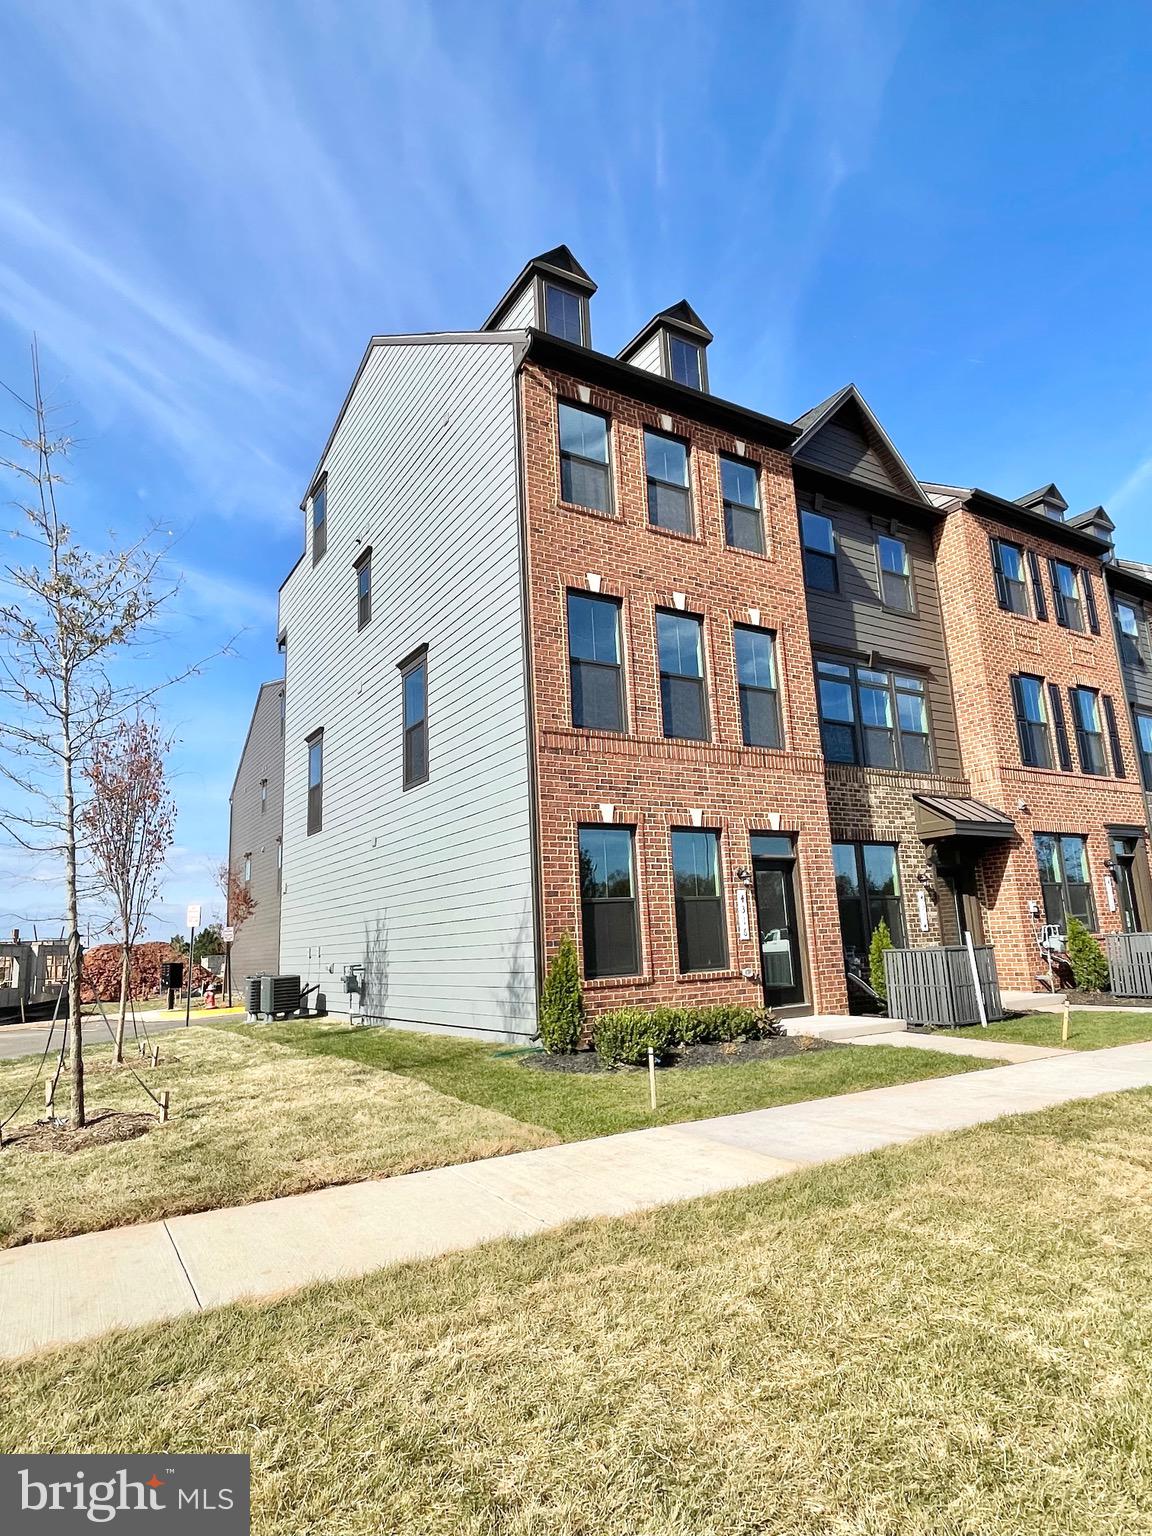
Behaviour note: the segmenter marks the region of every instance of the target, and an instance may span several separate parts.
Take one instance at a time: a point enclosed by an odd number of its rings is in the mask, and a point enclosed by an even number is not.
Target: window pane
[[[572,703],[572,717],[574,726],[587,729],[622,732],[624,728],[621,677],[619,668],[573,661],[570,668]]]
[[[656,616],[660,667],[661,672],[685,677],[702,678],[702,658],[701,623],[698,619],[659,610]]]
[[[584,975],[590,979],[637,975],[639,967],[635,903],[630,900],[582,902],[582,923],[584,947]]]
[[[677,903],[677,920],[680,966],[682,972],[721,970],[727,967],[727,952],[722,903],[719,899],[705,900],[685,900]]]
[[[545,328],[549,334],[578,344],[582,344],[581,302],[578,296],[569,291],[550,284],[545,284]]]
[[[316,741],[309,745],[308,771],[309,769],[308,784],[309,788],[316,788],[322,781],[322,758],[323,750],[321,741]]]
[[[1002,572],[1009,581],[1023,582],[1023,554],[1019,547],[997,540],[996,547]]]
[[[882,534],[878,539],[882,570],[904,577],[908,574],[908,563],[906,547],[902,541]]]
[[[805,509],[801,513],[802,535],[804,548],[829,555],[834,555],[835,549],[833,526],[831,520],[825,516]]]
[[[669,346],[672,377],[674,381],[696,388],[701,388],[701,355],[698,347],[677,337],[669,337]]]
[[[687,449],[683,442],[649,431],[645,431],[645,452],[647,473],[651,477],[673,485],[687,488],[688,483],[687,466]]]
[[[655,526],[686,534],[693,532],[690,500],[687,490],[650,480],[648,484],[648,506],[650,522]]]
[[[920,695],[898,692],[896,697],[900,728],[902,732],[927,734],[927,718],[924,698]]]
[[[1036,834],[1034,840],[1039,873],[1042,882],[1059,884],[1061,876],[1059,857],[1058,841],[1054,836],[1047,834]]]
[[[871,686],[860,686],[859,693],[861,720],[865,726],[890,728],[892,724],[891,697],[886,687],[882,689]],[[862,679],[870,674],[860,673]]]
[[[932,772],[932,754],[928,737],[920,735],[902,734],[901,743],[902,766],[905,770],[913,772]]]
[[[826,721],[852,723],[855,719],[851,686],[848,682],[841,682],[822,675],[819,680],[819,693],[821,717]]]
[[[702,685],[699,681],[671,676],[661,676],[661,697],[664,737],[691,740],[707,740],[707,732]]]
[[[632,832],[628,827],[583,827],[579,833],[581,892],[584,899],[629,898],[634,895]]]
[[[678,896],[715,896],[719,894],[718,853],[718,835],[711,831],[673,831],[672,836],[673,868],[675,891]]]
[[[750,847],[753,858],[783,858],[792,857],[795,853],[792,836],[784,834],[752,834],[750,838]]]
[[[1043,702],[1042,684],[1039,679],[1021,675],[1018,680],[1020,702],[1026,720],[1039,724],[1045,723],[1045,718]]]
[[[781,746],[777,694],[773,691],[742,687],[739,693],[743,740],[746,745],[773,748]]]
[[[746,461],[721,457],[722,492],[724,500],[749,508],[759,510],[758,471],[755,465]]]
[[[1085,839],[1074,836],[1065,836],[1060,839],[1060,852],[1064,868],[1065,877],[1069,882],[1088,883],[1088,871]]]
[[[762,688],[776,688],[773,639],[771,634],[766,631],[737,626],[734,631],[734,637],[737,677],[741,684]]]
[[[574,505],[606,512],[611,511],[609,471],[607,467],[568,456],[561,456],[561,499]]]
[[[618,665],[620,659],[619,644],[619,605],[612,599],[569,592],[568,599],[569,649],[571,658]]]
[[[865,882],[870,897],[885,897],[898,898],[900,893],[896,848],[889,845],[863,844],[862,848]]]
[[[1100,732],[1096,695],[1090,690],[1084,689],[1073,689],[1073,696],[1078,724],[1085,731],[1091,733]]]
[[[1128,604],[1117,603],[1115,611],[1119,628],[1127,638],[1138,641],[1139,637],[1139,623],[1136,610]]]
[[[313,495],[312,504],[313,529],[319,529],[326,519],[326,485],[322,484]]]
[[[608,425],[606,419],[597,413],[586,411],[562,402],[558,407],[559,419],[560,444],[562,452],[594,460],[606,465],[608,461]]]
[[[423,720],[425,713],[425,669],[422,662],[405,673],[403,683],[404,722],[406,728]]]
[[[757,553],[764,553],[763,523],[759,511],[733,505],[725,502],[726,539],[729,546]]]

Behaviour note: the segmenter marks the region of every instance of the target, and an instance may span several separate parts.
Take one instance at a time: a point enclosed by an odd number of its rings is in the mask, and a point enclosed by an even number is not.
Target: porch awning
[[[917,831],[923,841],[931,842],[956,836],[994,841],[1007,839],[1014,834],[1014,822],[1001,811],[979,800],[914,794]]]

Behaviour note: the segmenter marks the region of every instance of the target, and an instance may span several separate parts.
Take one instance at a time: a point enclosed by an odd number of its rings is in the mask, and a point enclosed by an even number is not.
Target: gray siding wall
[[[280,729],[280,682],[269,682],[260,689],[230,801],[229,863],[240,873],[246,855],[252,856],[251,890],[256,902],[252,915],[238,930],[232,953],[233,986],[242,985],[245,976],[278,971],[280,915],[280,874],[277,861],[283,814],[284,758]],[[267,779],[267,798],[262,804],[261,781]]]
[[[1134,712],[1152,713],[1152,605],[1127,592],[1108,589],[1109,606],[1117,599],[1134,606],[1140,618],[1140,638],[1138,654],[1134,655],[1129,644],[1117,628],[1116,637],[1135,747],[1139,759],[1139,734]],[[1152,827],[1152,791],[1146,791],[1146,819]]]
[[[659,374],[664,373],[661,343],[661,335],[658,331],[634,353],[623,359],[627,364]]]
[[[287,634],[287,738],[281,967],[324,992],[329,1009],[411,1025],[521,1039],[535,1032],[536,992],[529,764],[517,477],[513,346],[494,336],[481,341],[375,346],[326,455],[328,550],[315,568],[309,552],[282,590],[281,623]],[[422,645],[428,646],[429,781],[405,792],[402,785],[401,661]],[[307,736],[324,729],[323,829],[307,836]],[[369,543],[373,550],[373,617],[358,633],[354,561]],[[363,1003],[344,995],[340,978],[353,963],[366,967]]]
[[[870,486],[884,490],[894,490],[907,495],[907,487],[895,465],[887,462],[888,456],[883,454],[866,439],[862,430],[856,430],[841,418],[826,424],[800,452],[797,457],[841,475],[853,477]]]
[[[536,305],[538,284],[533,278],[525,287],[519,296],[512,300],[507,310],[501,315],[499,324],[501,330],[521,329],[543,325],[543,317],[537,318]]]
[[[901,524],[898,533],[908,548],[917,613],[911,617],[886,610],[881,603],[876,546],[877,528],[866,514],[825,496],[819,509],[833,520],[837,536],[840,591],[837,595],[808,591],[807,604],[813,652],[830,648],[862,653],[874,651],[887,662],[902,663],[928,674],[928,694],[937,773],[958,776],[962,770],[946,652],[932,539],[929,532]],[[801,478],[798,501],[812,506],[814,500],[805,494]]]

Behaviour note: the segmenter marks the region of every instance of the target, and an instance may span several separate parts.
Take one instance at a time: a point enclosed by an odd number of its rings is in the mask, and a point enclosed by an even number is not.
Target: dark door
[[[985,944],[983,921],[977,889],[975,857],[962,847],[955,849],[946,861],[942,859],[939,870],[945,889],[944,898],[948,903],[947,922],[941,922],[948,943],[948,930],[954,926],[959,944],[964,944],[966,934],[971,933],[974,945]]]
[[[753,865],[758,931],[761,955],[763,989],[766,1004],[770,1007],[801,1003],[805,997],[801,953],[796,915],[794,859],[754,858]]]
[[[1135,839],[1115,838],[1113,842],[1114,859],[1116,867],[1116,883],[1124,932],[1140,932],[1143,928],[1135,874],[1135,864],[1137,843]]]

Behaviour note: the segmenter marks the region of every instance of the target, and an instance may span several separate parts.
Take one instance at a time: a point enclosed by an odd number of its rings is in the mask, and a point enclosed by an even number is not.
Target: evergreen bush
[[[749,1039],[779,1038],[783,1032],[774,1015],[766,1008],[741,1005],[711,1005],[694,1007],[661,1006],[654,1008],[629,1007],[610,1010],[595,1016],[592,1021],[593,1044],[604,1064],[644,1065],[649,1045],[659,1059],[684,1046]]]
[[[1067,952],[1076,987],[1086,991],[1102,991],[1107,989],[1109,984],[1109,971],[1106,957],[1100,943],[1081,921],[1074,917],[1069,917],[1067,927]]]
[[[872,935],[869,948],[869,960],[870,980],[873,989],[882,1000],[887,1001],[887,991],[884,961],[884,952],[893,947],[890,930],[885,919],[881,918]]]
[[[549,965],[542,988],[539,1016],[539,1036],[546,1051],[555,1054],[572,1053],[578,1048],[584,1030],[585,1010],[578,952],[571,935],[563,934]]]

